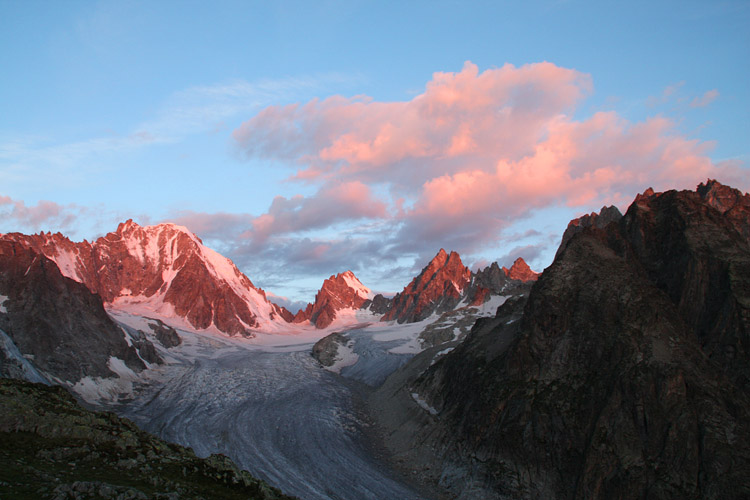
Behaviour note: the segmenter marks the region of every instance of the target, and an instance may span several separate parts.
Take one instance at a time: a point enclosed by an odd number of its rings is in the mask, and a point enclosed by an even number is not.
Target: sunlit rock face
[[[503,267],[503,271],[509,279],[525,282],[535,281],[538,279],[539,273],[532,271],[524,260],[525,259],[519,257],[514,262],[510,269]]]
[[[297,323],[308,320],[318,328],[326,328],[336,319],[338,311],[346,309],[359,309],[369,300],[373,299],[375,295],[359,281],[352,271],[347,271],[331,277],[325,280],[313,303],[309,303],[306,308],[299,311],[294,317],[293,321]]]
[[[377,307],[377,311],[383,313],[382,321],[395,320],[400,323],[418,322],[434,314],[439,314],[460,307],[476,307],[488,301],[493,296],[501,295],[522,283],[536,281],[538,274],[531,270],[522,258],[518,258],[510,269],[500,268],[496,262],[476,272],[472,272],[463,263],[458,253],[454,252],[448,253],[442,248],[424,269],[399,293],[388,302],[382,299],[378,305],[374,303],[368,307]]]
[[[137,345],[127,342],[123,331],[115,325],[104,310],[101,297],[93,293],[83,284],[63,276],[55,263],[33,249],[13,241],[0,240],[0,328],[13,344],[3,342],[3,359],[0,369],[3,375],[39,381],[39,377],[32,377],[38,368],[47,380],[56,379],[74,383],[85,377],[107,377],[114,376],[112,363],[123,363],[129,370],[140,371],[146,367],[141,357],[155,363],[162,362],[151,343],[145,339]],[[14,366],[20,370],[13,372]],[[30,361],[34,368],[28,367]]]
[[[481,486],[487,494],[511,498],[656,498],[742,498],[750,496],[750,349],[750,245],[742,227],[748,219],[747,197],[710,182],[695,191],[646,192],[635,200],[625,215],[602,226],[591,224],[571,235],[555,259],[534,284],[527,300],[505,302],[494,321],[480,320],[464,342],[410,380],[400,382],[400,392],[390,387],[390,394],[406,393],[401,419],[392,432],[415,429],[407,440],[416,451],[402,451],[411,460],[430,456],[444,484],[456,490]]]
[[[193,327],[199,329],[213,328],[231,335],[251,335],[251,330],[291,321],[292,314],[267,300],[264,292],[259,289],[226,258],[203,245],[200,239],[183,227],[170,224],[143,227],[129,220],[119,225],[117,231],[108,234],[91,243],[84,241],[76,244],[61,234],[42,233],[33,235],[7,234],[2,236],[3,240],[16,241],[41,253],[56,263],[63,275],[85,284],[90,290],[100,295],[109,306],[158,316],[183,318]]]
[[[745,238],[750,240],[750,195],[733,188],[724,185],[715,180],[708,179],[706,183],[702,183],[697,187],[697,192],[706,203],[721,212],[729,221]]]
[[[455,252],[447,253],[442,248],[438,253],[422,271],[418,276],[411,281],[404,290],[393,298],[391,309],[383,317],[383,321],[396,320],[400,323],[419,321],[426,318],[436,312],[442,312],[456,306],[462,299],[462,292],[467,288],[471,281],[471,271],[463,264],[459,255]]]

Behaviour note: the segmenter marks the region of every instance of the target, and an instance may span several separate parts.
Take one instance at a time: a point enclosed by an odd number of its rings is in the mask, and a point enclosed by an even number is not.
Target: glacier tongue
[[[200,457],[220,452],[230,457],[241,467],[279,487],[286,493],[306,499],[379,499],[386,498],[415,499],[424,497],[407,486],[369,451],[365,434],[366,425],[360,418],[353,402],[359,395],[361,387],[321,368],[310,355],[312,343],[291,343],[277,346],[255,345],[251,341],[180,330],[183,345],[159,351],[170,364],[150,370],[149,383],[136,392],[133,400],[111,409],[136,422],[139,426],[164,438],[193,448]]]

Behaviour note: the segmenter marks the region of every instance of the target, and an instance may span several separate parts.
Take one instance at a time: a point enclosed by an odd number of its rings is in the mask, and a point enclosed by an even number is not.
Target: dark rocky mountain
[[[603,228],[612,222],[617,222],[623,217],[618,208],[614,206],[605,207],[601,209],[599,213],[593,212],[570,221],[563,235],[562,240],[557,252],[558,255],[565,247],[572,236],[577,233],[589,227]]]
[[[10,339],[24,359],[6,355],[0,371],[7,376],[12,368],[27,359],[33,360],[33,365],[49,377],[74,383],[84,377],[110,377],[115,375],[110,366],[111,357],[121,359],[128,368],[137,372],[146,368],[143,359],[155,363],[162,362],[151,343],[146,338],[127,344],[125,332],[112,322],[104,309],[101,298],[82,284],[63,276],[55,263],[33,249],[13,241],[0,240],[0,293],[2,300],[0,307],[0,328]]]
[[[390,309],[392,305],[392,300],[388,298],[381,294],[377,294],[371,299],[369,299],[362,304],[361,308],[368,310],[375,314],[383,314],[387,313]]]
[[[129,499],[134,500],[188,498],[277,500],[292,499],[242,470],[226,457],[220,454],[198,459],[191,449],[163,441],[140,430],[131,422],[109,413],[93,412],[82,409],[63,388],[0,378],[0,497],[18,499],[61,498]]]
[[[313,303],[308,303],[307,307],[301,310],[294,316],[293,321],[297,323],[308,320],[318,328],[326,328],[336,319],[338,311],[346,309],[359,309],[369,300],[374,298],[374,294],[357,279],[353,272],[347,271],[331,277],[325,280]]]
[[[106,235],[91,243],[84,241],[76,244],[61,234],[43,233],[32,235],[14,233],[2,235],[3,240],[17,242],[43,254],[56,263],[63,275],[82,283],[92,291],[100,295],[107,305],[141,314],[183,318],[196,329],[214,328],[231,335],[252,335],[251,330],[289,321],[293,318],[288,311],[268,301],[263,291],[259,289],[226,258],[203,245],[202,241],[183,227],[170,224],[142,227],[130,220],[120,224],[115,232]]]
[[[641,499],[702,498],[750,498],[750,371],[750,245],[742,227],[750,214],[745,199],[713,180],[694,191],[641,194],[621,218],[580,228],[564,242],[553,264],[543,272],[527,297],[507,301],[493,318],[479,320],[463,343],[431,365],[430,351],[421,354],[392,376],[374,396],[373,410],[384,430],[388,447],[418,473],[460,493],[459,498]]]

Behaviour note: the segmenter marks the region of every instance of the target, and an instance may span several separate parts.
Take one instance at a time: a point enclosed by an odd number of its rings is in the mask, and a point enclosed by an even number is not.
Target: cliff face
[[[653,284],[667,294],[682,319],[700,343],[704,352],[734,380],[747,388],[750,381],[750,261],[748,254],[750,241],[744,234],[744,222],[750,221],[750,203],[736,204],[730,209],[717,209],[713,194],[731,189],[711,181],[711,189],[702,184],[696,192],[669,192],[639,197],[631,206],[621,226],[622,235],[626,241],[629,260],[637,262]]]
[[[514,319],[520,306],[517,300],[500,307],[496,321],[478,323],[464,342],[418,377],[403,384],[400,390],[415,394],[431,412],[411,436],[414,446],[438,450],[431,465],[441,467],[444,483],[458,490],[477,483],[493,494],[524,498],[743,498],[750,495],[750,391],[748,381],[750,333],[750,246],[737,221],[744,221],[749,213],[738,207],[730,218],[699,192],[646,193],[638,197],[622,219],[602,228],[592,225],[574,233],[532,288],[520,319]],[[450,468],[464,470],[461,478],[450,477]],[[411,408],[401,423],[416,421]]]
[[[22,354],[31,357],[35,366],[49,375],[71,382],[79,381],[83,376],[106,377],[116,375],[109,369],[110,357],[121,359],[131,370],[140,371],[145,367],[134,346],[128,345],[123,331],[113,323],[105,311],[100,297],[89,290],[82,284],[63,276],[55,264],[43,255],[18,243],[0,240],[0,294],[2,298],[0,306],[0,327],[12,340]],[[144,339],[140,346],[144,359],[154,362],[161,361],[150,342]]]

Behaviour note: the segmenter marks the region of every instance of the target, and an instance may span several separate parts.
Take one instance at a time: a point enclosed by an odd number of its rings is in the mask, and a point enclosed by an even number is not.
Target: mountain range
[[[209,381],[219,378],[212,349],[220,343],[209,339],[203,358],[196,358],[195,336],[181,352],[187,330],[234,342],[222,362],[234,373],[253,374],[254,368],[234,349],[258,336],[305,331],[318,341],[313,348],[314,357],[344,377],[365,382],[368,388],[357,387],[378,447],[413,480],[436,486],[451,498],[654,499],[683,498],[750,498],[750,245],[750,195],[710,179],[692,191],[643,191],[623,213],[614,206],[570,221],[552,264],[538,275],[520,258],[508,269],[494,264],[472,273],[457,253],[441,250],[400,292],[389,298],[372,292],[349,270],[327,278],[313,301],[295,314],[275,304],[228,259],[209,249],[185,228],[171,224],[142,227],[129,220],[97,241],[76,243],[59,234],[0,234],[0,376],[81,388],[115,377],[152,384],[143,375],[186,359],[174,379],[146,394],[145,409],[162,396],[190,411],[190,393],[213,409]],[[282,388],[315,377],[333,383],[312,369],[310,356],[273,358],[284,363],[254,382],[264,392],[271,373],[282,378]],[[227,378],[235,385],[224,405],[233,401],[242,384]],[[289,401],[282,396],[279,414],[287,414]],[[358,417],[340,429],[348,436]],[[254,354],[259,363],[272,358],[263,352]],[[121,321],[123,316],[139,318],[135,324]],[[162,407],[154,407],[159,416],[170,414]],[[271,411],[265,391],[262,407]]]
[[[143,227],[130,220],[118,226],[117,230],[93,241],[74,242],[61,234],[42,233],[29,235],[14,233],[0,235],[0,293],[4,298],[0,319],[0,328],[23,355],[13,362],[7,361],[5,370],[31,370],[28,359],[50,378],[74,383],[87,376],[98,377],[114,376],[117,370],[110,366],[114,358],[136,372],[161,361],[152,344],[141,330],[123,331],[111,320],[106,311],[117,311],[151,318],[150,328],[156,331],[167,323],[239,337],[253,337],[255,332],[274,333],[307,324],[324,330],[346,311],[369,310],[383,321],[414,322],[456,307],[459,303],[480,304],[501,292],[508,282],[533,280],[537,277],[520,258],[511,267],[498,272],[497,263],[474,274],[465,266],[456,252],[448,254],[442,249],[412,282],[393,298],[376,295],[363,285],[350,270],[325,279],[314,301],[295,314],[269,300],[263,290],[256,287],[230,260],[205,246],[199,238],[183,227],[168,223]]]

